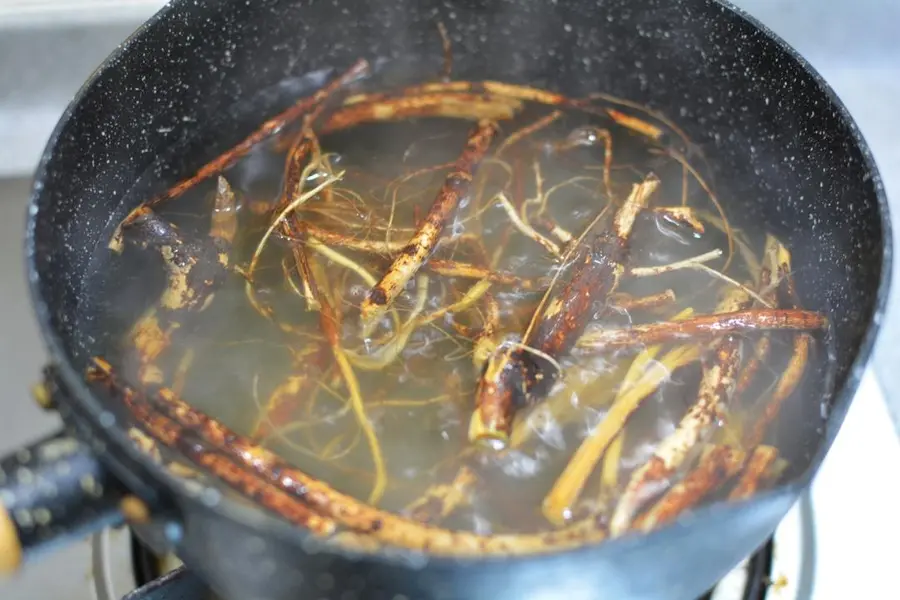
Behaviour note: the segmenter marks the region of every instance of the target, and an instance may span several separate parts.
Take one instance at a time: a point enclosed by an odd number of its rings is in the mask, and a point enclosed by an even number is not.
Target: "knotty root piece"
[[[342,74],[310,96],[299,100],[289,108],[264,123],[240,143],[219,156],[199,169],[195,174],[171,187],[164,193],[145,202],[142,206],[151,208],[162,202],[176,198],[199,183],[214,175],[221,173],[232,166],[254,147],[267,138],[279,132],[287,125],[295,121],[321,104],[341,88],[368,74],[370,64],[361,58]],[[114,233],[108,247],[115,252],[121,252],[123,245],[121,229],[140,214],[135,210],[122,221]]]
[[[299,226],[300,232],[316,239],[327,245],[347,248],[352,250],[389,256],[398,253],[405,247],[405,243],[398,241],[389,241],[357,237],[328,230],[306,221]],[[304,241],[293,237],[292,241]]]
[[[702,221],[697,215],[693,208],[686,206],[678,206],[674,207],[657,207],[651,210],[653,213],[673,222],[689,228],[694,232],[698,234],[702,234],[706,231]]]
[[[428,261],[425,266],[429,270],[437,274],[447,277],[454,277],[464,279],[485,280],[503,286],[514,286],[523,291],[533,291],[542,289],[546,286],[540,281],[524,279],[507,272],[490,270],[489,268],[458,261],[434,258]]]
[[[616,290],[628,257],[628,242],[636,216],[659,186],[659,180],[652,175],[642,183],[634,186],[629,197],[614,217],[612,235],[600,235],[576,262],[571,279],[560,294],[549,302],[530,334],[525,336],[525,343],[555,358],[569,351],[583,331],[591,316],[593,303],[605,303],[609,295]]]
[[[640,184],[634,186],[630,195],[613,219],[613,231],[599,235],[589,247],[578,250],[571,280],[542,310],[537,311],[524,337],[524,347],[537,350],[530,356],[519,347],[509,346],[493,354],[476,390],[476,406],[470,421],[469,438],[473,442],[484,441],[493,446],[506,446],[516,410],[526,403],[531,403],[548,392],[559,371],[549,373],[542,355],[554,360],[569,351],[583,331],[592,315],[591,307],[596,303],[604,303],[610,294],[616,290],[628,256],[628,240],[637,215],[661,183],[655,176],[649,176]],[[544,298],[550,298],[551,289]]]
[[[166,388],[159,388],[159,392],[152,397],[122,383],[108,362],[96,356],[87,374],[87,381],[105,385],[121,399],[135,421],[137,429],[150,440],[135,443],[141,446],[151,445],[146,450],[158,455],[158,449],[153,448],[155,441],[179,453],[187,459],[202,467],[227,485],[290,522],[303,527],[320,536],[331,535],[338,529],[334,520],[320,515],[308,504],[292,496],[291,490],[280,489],[264,479],[256,476],[248,469],[219,449],[226,444],[226,436],[240,437],[201,414],[197,413]],[[217,435],[213,442],[195,434],[192,429],[199,422]],[[256,448],[248,440],[241,438],[248,448]],[[139,437],[132,433],[132,439]]]
[[[464,150],[445,180],[424,221],[382,278],[369,292],[360,307],[363,334],[368,335],[409,281],[418,271],[435,249],[443,229],[463,197],[468,195],[471,182],[497,131],[497,125],[493,121],[483,120],[470,134]]]
[[[767,234],[764,249],[762,263],[756,262],[757,268],[756,282],[759,294],[773,307],[778,304],[777,299],[779,260],[782,256],[780,251],[781,245],[775,237]],[[741,398],[752,383],[760,367],[769,355],[771,348],[771,339],[769,335],[764,335],[756,343],[751,355],[742,368],[740,376],[735,392],[736,397]],[[747,260],[746,256],[749,251],[741,250],[749,269],[753,268],[754,260]],[[739,244],[738,249],[742,249],[740,238],[736,235],[736,240]]]
[[[798,387],[803,378],[809,356],[811,341],[811,335],[803,333],[796,336],[793,342],[793,348],[792,355],[787,366],[780,377],[764,409],[762,414],[753,426],[744,443],[749,447],[753,447],[762,442],[771,423],[775,420],[783,404]]]
[[[812,342],[811,334],[801,333],[796,335],[793,341],[792,354],[788,364],[779,379],[761,415],[753,426],[745,442],[748,447],[754,447],[762,442],[771,423],[775,420],[783,404],[798,387],[803,378],[808,361]],[[791,255],[783,245],[777,242],[773,261],[775,270],[772,285],[778,285],[790,306],[796,307],[799,303],[791,273]]]
[[[138,379],[143,383],[160,383],[164,377],[156,362],[171,343],[173,335],[181,328],[189,315],[204,310],[212,300],[215,292],[229,274],[231,246],[236,229],[235,196],[226,180],[220,176],[209,238],[185,240],[178,228],[161,218],[148,207],[142,207],[136,211],[132,219],[123,229],[123,238],[141,247],[156,249],[162,257],[167,275],[166,286],[157,304],[140,317],[131,330],[129,338],[137,354],[139,365]]]
[[[705,497],[738,473],[744,461],[744,452],[727,446],[714,446],[706,451],[695,468],[688,472],[682,480],[677,483],[649,510],[633,522],[629,528],[647,532],[674,519],[698,504]],[[624,529],[616,533],[624,533]]]
[[[322,135],[351,128],[364,123],[393,121],[421,117],[438,117],[476,121],[486,120],[495,121],[510,120],[522,109],[521,101],[512,98],[494,95],[484,96],[468,94],[426,93],[422,94],[383,99],[374,98],[368,101],[347,105],[329,116],[322,128]]]
[[[625,531],[635,513],[646,500],[665,486],[677,468],[679,468],[707,430],[713,425],[729,402],[733,393],[740,364],[741,343],[733,337],[726,336],[713,344],[711,352],[712,358],[704,367],[697,400],[682,418],[675,431],[660,442],[651,458],[643,465],[634,471],[621,497],[611,520],[611,530],[615,535]],[[738,289],[731,289],[720,305],[722,312],[731,312],[749,305],[749,297]]]
[[[649,396],[677,370],[700,359],[701,352],[696,346],[681,346],[670,351],[657,361],[656,357],[661,350],[661,346],[651,346],[635,358],[625,376],[612,406],[598,426],[581,444],[544,499],[542,506],[544,516],[553,523],[560,524],[567,520],[588,478],[599,460],[608,447],[621,433],[627,421],[645,399]],[[689,317],[693,312],[689,308],[678,315],[676,319]]]
[[[498,449],[505,447],[516,410],[527,375],[524,359],[525,354],[520,348],[505,344],[501,344],[494,350],[487,362],[484,372],[478,381],[476,392],[476,404],[469,424],[468,437],[471,442],[483,442]]]
[[[762,482],[767,476],[779,453],[777,449],[771,446],[757,446],[753,451],[744,466],[744,470],[735,486],[729,494],[728,499],[733,501],[746,499],[755,494]]]
[[[782,330],[816,330],[826,326],[826,318],[818,312],[790,309],[756,309],[729,313],[720,313],[698,316],[678,322],[661,322],[620,329],[608,329],[589,333],[582,336],[577,345],[586,353],[605,352],[623,348],[689,340],[702,341],[724,335],[744,334],[759,331]]]
[[[346,531],[334,538],[336,543],[367,551],[383,546],[397,546],[447,556],[532,555],[571,549],[602,541],[608,536],[604,524],[596,518],[587,518],[555,531],[533,534],[481,535],[429,526],[368,505],[341,493],[279,459],[277,455],[258,446],[188,405],[166,388],[160,388],[152,393],[145,393],[123,384],[106,360],[96,357],[88,375],[89,381],[106,385],[121,398],[142,431],[206,469],[235,490],[289,521],[322,536],[333,535],[342,528]]]

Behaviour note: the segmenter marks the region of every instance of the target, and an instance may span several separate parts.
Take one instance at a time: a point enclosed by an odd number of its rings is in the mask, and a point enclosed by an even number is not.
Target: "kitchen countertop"
[[[38,375],[45,356],[28,301],[23,272],[22,235],[29,178],[46,139],[68,101],[91,71],[142,21],[163,3],[159,0],[132,0],[126,3],[86,0],[64,2],[0,0],[0,245],[0,264],[4,277],[4,310],[0,318],[0,377],[8,400],[0,401],[5,418],[0,423],[0,453],[55,428],[57,418],[43,413],[25,399],[25,392]],[[900,233],[900,119],[895,105],[900,95],[900,45],[896,29],[900,19],[900,4],[885,0],[742,0],[735,2],[790,42],[830,83],[851,112],[872,149],[890,199],[895,233]],[[87,543],[62,550],[34,569],[28,569],[11,582],[0,583],[0,597],[21,600],[65,597],[70,600],[87,600],[93,597],[88,589],[89,554]],[[900,346],[896,342],[900,337],[900,264],[895,264],[890,305],[898,309],[888,311],[873,364],[896,420],[900,424]]]

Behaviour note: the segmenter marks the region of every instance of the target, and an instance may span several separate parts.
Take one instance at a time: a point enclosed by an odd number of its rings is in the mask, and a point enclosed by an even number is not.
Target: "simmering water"
[[[305,246],[318,287],[326,293],[340,318],[340,346],[351,354],[366,414],[380,445],[388,481],[379,506],[400,512],[434,484],[450,482],[462,464],[473,465],[478,477],[467,498],[442,524],[483,533],[536,531],[551,528],[540,504],[582,441],[602,422],[641,346],[590,355],[578,350],[556,358],[563,373],[546,396],[517,412],[510,445],[501,451],[473,446],[467,435],[482,366],[472,356],[489,310],[487,295],[463,310],[445,314],[415,328],[397,356],[375,371],[360,366],[380,356],[412,316],[423,317],[462,299],[479,279],[447,276],[425,267],[419,271],[374,330],[364,336],[358,308],[371,286],[361,272],[380,279],[393,257],[326,242],[326,252]],[[722,257],[704,263],[732,279],[752,287],[757,275],[736,244],[732,257],[717,207],[682,165],[639,134],[594,115],[571,111],[495,155],[509,135],[549,113],[543,106],[504,122],[467,193],[444,227],[442,243],[432,259],[478,265],[534,283],[531,289],[513,282],[492,283],[488,293],[500,309],[495,342],[521,339],[553,276],[561,271],[552,292],[559,293],[571,276],[573,256],[561,260],[513,225],[510,215],[494,200],[500,192],[540,233],[565,251],[565,238],[553,237],[552,224],[578,238],[600,213],[604,216],[584,237],[585,244],[611,228],[613,217],[633,186],[653,172],[662,184],[638,216],[630,241],[629,268],[665,265],[721,249]],[[243,435],[254,436],[285,459],[344,492],[365,500],[376,482],[372,450],[351,407],[347,384],[322,333],[321,312],[308,306],[299,276],[291,268],[291,245],[305,242],[275,234],[262,254],[254,282],[257,301],[271,308],[275,320],[263,318],[247,299],[244,277],[232,273],[204,312],[188,316],[160,360],[168,385],[178,385],[185,400]],[[473,123],[459,120],[424,118],[362,125],[319,138],[332,171],[345,173],[328,198],[322,193],[298,209],[303,221],[344,237],[375,242],[405,242],[426,215],[449,169],[422,170],[456,160]],[[697,361],[671,372],[628,421],[614,480],[601,477],[602,461],[593,471],[569,513],[610,512],[633,470],[646,462],[696,399],[702,369]],[[683,269],[656,276],[623,276],[614,297],[594,302],[587,332],[669,320],[686,309],[707,315],[735,285],[698,269]],[[282,185],[287,134],[260,145],[223,175],[237,194],[239,226],[231,263],[246,267],[271,219]],[[134,378],[135,357],[128,333],[135,306],[151,306],[161,283],[162,263],[154,250],[129,246],[122,257],[98,254],[98,270],[125,260],[136,266],[131,278],[104,286],[108,307],[101,328],[116,337],[127,375]],[[723,417],[704,438],[704,442],[734,440],[760,414],[790,355],[794,333],[773,332],[771,349],[752,385],[730,401]],[[158,208],[158,215],[178,226],[186,240],[207,237],[216,184],[215,177]],[[277,415],[265,415],[270,396],[293,375],[303,382]],[[828,378],[807,376],[788,403],[818,402]],[[595,127],[610,128],[613,152],[611,198],[603,181],[604,140]],[[654,208],[680,206],[685,200],[704,224],[703,231]],[[623,308],[623,301],[672,290],[675,300],[647,308]],[[739,239],[760,260],[765,231],[750,231],[743,222]],[[821,343],[811,352],[806,372],[822,373],[829,359]],[[740,334],[745,365],[762,334]],[[310,190],[327,176],[323,167],[312,171],[304,185]],[[782,435],[767,436],[788,458],[794,452]],[[656,359],[681,343],[710,347],[709,339],[664,344]],[[194,354],[181,383],[176,373],[187,351]]]

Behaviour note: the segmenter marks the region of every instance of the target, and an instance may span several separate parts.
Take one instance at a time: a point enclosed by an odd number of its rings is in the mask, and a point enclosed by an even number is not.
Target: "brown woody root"
[[[136,351],[140,365],[138,379],[144,383],[161,383],[163,374],[155,363],[171,343],[172,339],[189,314],[202,311],[209,305],[215,292],[229,274],[231,245],[236,229],[234,208],[235,197],[225,178],[220,178],[209,238],[186,240],[175,226],[162,219],[148,207],[137,209],[134,217],[123,230],[128,241],[145,248],[154,247],[163,259],[167,275],[166,286],[158,302],[135,323],[130,334],[130,340]]]
[[[592,314],[591,307],[597,302],[603,302],[616,288],[624,269],[623,263],[627,258],[628,239],[636,216],[659,185],[659,180],[652,176],[639,185],[635,185],[629,197],[613,219],[613,232],[599,236],[590,247],[576,252],[576,265],[571,279],[560,294],[552,299],[541,313],[535,313],[535,319],[525,336],[524,346],[536,349],[539,356],[555,359],[569,351],[586,326]],[[516,409],[525,402],[530,402],[547,391],[555,377],[544,368],[536,368],[534,358],[519,347],[501,349],[492,356],[476,390],[476,406],[470,422],[469,439],[473,441],[484,441],[501,446],[507,443]]]
[[[702,340],[723,335],[744,334],[758,331],[775,330],[813,330],[823,328],[826,324],[826,318],[818,312],[787,309],[756,309],[723,314],[704,315],[678,322],[664,322],[633,326],[629,328],[604,330],[586,334],[578,341],[578,347],[587,352],[604,352],[621,348],[688,340],[700,338]]]
[[[722,485],[739,471],[745,458],[741,451],[725,446],[716,446],[708,451],[701,459],[698,465],[676,484],[649,510],[643,515],[636,519],[630,528],[645,531],[649,531],[672,520],[698,504],[707,495]]]
[[[369,291],[360,308],[364,333],[370,332],[406,285],[433,252],[447,222],[463,196],[467,195],[474,175],[497,131],[497,126],[493,121],[483,120],[471,133],[463,151],[444,183],[422,224],[378,283]]]
[[[770,468],[778,457],[778,450],[770,446],[757,446],[745,463],[744,470],[735,486],[728,496],[728,500],[743,500],[755,494],[761,484],[766,477]]]
[[[160,388],[151,394],[145,394],[122,383],[106,360],[96,358],[88,376],[91,381],[105,384],[121,397],[143,431],[210,471],[235,490],[288,520],[321,535],[330,535],[343,526],[350,533],[338,540],[365,549],[381,545],[396,546],[424,551],[438,555],[466,556],[493,555],[527,555],[571,549],[601,541],[607,537],[603,523],[595,518],[587,518],[555,531],[533,534],[483,535],[428,526],[373,507],[338,492],[326,484],[285,463],[274,454],[258,446],[188,405],[166,388]]]
[[[673,433],[662,440],[647,463],[635,470],[619,500],[611,521],[611,531],[616,535],[628,529],[632,517],[655,488],[666,483],[696,445],[705,431],[718,419],[733,393],[740,364],[740,341],[727,335],[713,344],[710,363],[705,364],[696,403],[691,406]],[[732,312],[749,304],[749,297],[740,290],[732,289],[722,303],[723,312]]]

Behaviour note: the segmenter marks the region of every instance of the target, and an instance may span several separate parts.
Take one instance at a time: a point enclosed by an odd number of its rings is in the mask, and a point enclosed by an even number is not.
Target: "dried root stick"
[[[484,157],[498,128],[494,122],[485,120],[480,122],[470,135],[465,148],[446,179],[422,224],[381,279],[369,292],[360,307],[364,336],[369,334],[405,286],[423,265],[433,252],[445,226],[463,197],[467,195],[474,175],[480,162]]]
[[[178,228],[161,218],[148,207],[139,208],[129,223],[123,227],[123,235],[131,242],[145,248],[154,247],[162,257],[167,275],[166,286],[156,306],[147,311],[133,326],[129,338],[136,351],[139,363],[138,380],[145,384],[162,382],[163,376],[157,361],[172,342],[172,337],[184,324],[189,315],[204,310],[212,300],[214,294],[231,270],[230,253],[236,229],[235,198],[233,191],[224,178],[220,176],[209,238],[194,240],[185,239]]]
[[[649,396],[677,370],[694,362],[700,358],[700,350],[694,346],[682,346],[669,351],[660,360],[655,359],[662,348],[655,346],[647,349],[633,361],[613,404],[598,426],[581,444],[544,499],[542,509],[545,517],[553,523],[561,523],[567,520],[587,480],[603,454],[622,431],[627,421],[638,408],[641,402]],[[684,318],[692,314],[689,309],[679,314],[677,318]]]
[[[790,309],[754,309],[729,313],[720,313],[698,316],[678,322],[663,322],[641,325],[620,329],[609,329],[585,334],[578,342],[578,347],[586,353],[605,352],[631,347],[671,342],[704,341],[724,335],[744,334],[758,331],[777,330],[790,330],[799,331],[820,329],[826,325],[826,318],[818,312]]]
[[[668,485],[671,477],[697,445],[701,438],[719,417],[729,402],[735,387],[740,364],[740,341],[729,335],[713,344],[710,361],[705,364],[696,403],[692,405],[679,423],[675,431],[661,441],[651,458],[643,465],[634,471],[616,507],[611,522],[611,531],[615,536],[627,530],[633,517],[644,502]],[[733,312],[749,305],[749,298],[742,290],[734,288],[729,291],[719,308],[723,312]]]
[[[762,445],[755,448],[746,462],[738,482],[728,496],[728,500],[740,500],[748,498],[754,495],[774,464],[778,456],[778,450],[771,446]]]
[[[649,531],[672,520],[698,504],[705,497],[738,473],[744,461],[744,454],[739,450],[723,445],[707,449],[696,467],[687,473],[685,477],[671,488],[652,508],[635,520],[631,529]]]
[[[616,290],[628,257],[628,242],[635,219],[659,185],[659,179],[652,175],[636,186],[613,218],[613,231],[598,236],[589,246],[576,251],[576,260],[571,279],[562,291],[536,312],[524,336],[524,346],[498,350],[491,358],[476,390],[476,406],[470,421],[469,436],[470,441],[484,441],[495,446],[506,446],[516,409],[541,397],[549,390],[558,372],[549,372],[548,366],[571,349],[591,318],[593,304],[604,301]],[[544,298],[550,298],[551,289]]]

